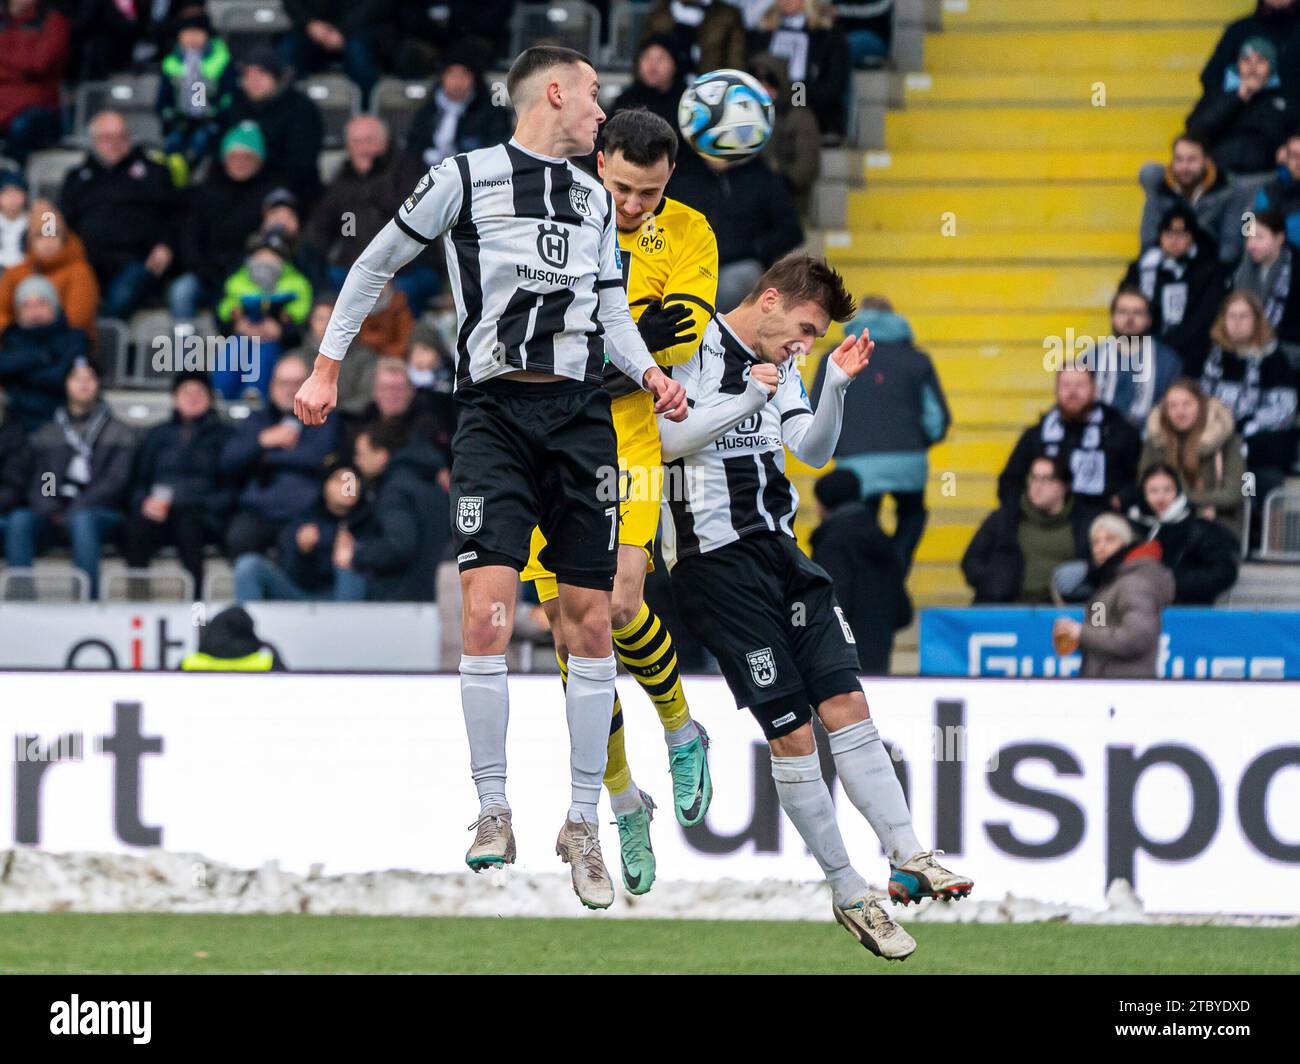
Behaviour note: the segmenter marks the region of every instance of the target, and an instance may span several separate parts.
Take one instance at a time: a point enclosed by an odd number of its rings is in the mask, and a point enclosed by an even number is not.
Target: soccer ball
[[[773,102],[768,94],[755,78],[745,72],[733,69],[720,69],[702,75],[683,93],[678,106],[678,122],[682,135],[695,151],[706,158],[734,159],[751,156],[761,150],[770,138],[775,116]]]

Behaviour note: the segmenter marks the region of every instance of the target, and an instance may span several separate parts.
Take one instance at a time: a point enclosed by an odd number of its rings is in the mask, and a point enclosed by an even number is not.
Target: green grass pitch
[[[867,953],[833,923],[512,918],[508,919],[146,914],[63,914],[0,914],[0,973],[550,973],[837,974],[1228,974],[1300,973],[1300,929],[1138,926],[913,924],[919,950],[904,963],[887,963]]]

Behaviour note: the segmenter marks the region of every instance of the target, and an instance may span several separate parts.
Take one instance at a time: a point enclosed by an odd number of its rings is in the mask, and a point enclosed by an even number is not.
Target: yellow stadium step
[[[1034,26],[1041,25],[1063,25],[1072,27],[1087,23],[1131,23],[1179,25],[1198,22],[1219,28],[1242,16],[1251,5],[1240,0],[1176,0],[1172,2],[1137,5],[1134,0],[945,0],[942,7],[944,32],[959,32],[964,29],[992,25]]]
[[[1085,156],[1090,145],[1161,152],[1183,127],[1190,106],[1064,108],[998,107],[975,112],[936,109],[892,112],[885,115],[885,143],[893,150],[936,150],[945,147],[958,150],[990,149],[1070,149]]]
[[[917,550],[916,560],[927,562],[948,562],[959,563],[977,527],[971,524],[943,526],[938,526],[931,521]]]
[[[926,504],[936,522],[942,520],[945,514],[956,511],[963,513],[972,510],[983,512],[990,510],[996,505],[996,475],[989,473],[969,473],[947,477],[941,472],[932,472],[925,491]]]
[[[932,71],[982,71],[989,74],[1028,72],[1096,71],[1100,81],[1105,74],[1129,71],[1155,77],[1168,72],[1200,71],[1216,45],[1224,23],[1189,29],[1161,27],[1079,29],[1074,31],[1026,29],[971,30],[927,35],[925,42],[925,66]],[[1160,4],[1140,4],[1141,12]]]
[[[1071,306],[1107,306],[1121,277],[1111,266],[1051,266],[972,265],[968,266],[909,266],[849,267],[841,271],[851,291],[884,293],[895,306],[906,307],[915,314],[923,310],[1038,309]]]
[[[1101,232],[1079,231],[982,232],[977,234],[966,231],[959,215],[955,236],[943,236],[936,226],[932,232],[890,232],[886,235],[868,231],[841,230],[825,234],[823,246],[827,259],[838,268],[883,263],[978,261],[982,262],[1057,263],[1104,262],[1112,266],[1118,275],[1140,250],[1136,231],[1131,219],[1123,228]],[[950,189],[933,191],[935,198],[946,196]],[[882,190],[873,190],[865,196],[877,196]]]
[[[955,423],[968,427],[999,426],[1023,427],[1038,420],[1044,409],[1051,402],[1052,376],[1040,370],[1036,375],[1039,380],[1039,391],[1035,394],[1009,394],[1002,391],[1002,380],[992,381],[990,394],[974,394],[954,391],[946,387],[948,402]]]
[[[946,439],[930,451],[931,476],[941,476],[947,472],[956,473],[960,481],[962,474],[996,474],[1001,471],[1024,427],[999,430],[973,430],[957,425]]]
[[[1034,232],[1056,229],[1064,234],[1075,230],[1136,231],[1143,207],[1143,192],[1135,180],[1128,183],[1061,185],[1009,188],[993,186],[954,188],[871,188],[849,194],[848,223],[853,231],[922,231],[950,240],[964,233],[970,235],[993,231]]]
[[[1113,72],[1102,74],[1092,71],[1043,72],[988,75],[949,72],[933,73],[910,73],[903,76],[905,108],[975,106],[1020,102],[1040,106],[1044,104],[1085,107],[1098,105],[1119,106],[1164,102],[1184,107],[1199,97],[1201,90],[1197,70],[1189,69],[1153,78],[1144,72]]]
[[[915,311],[904,304],[895,304],[897,310],[910,321],[914,333],[923,343],[938,344],[948,341],[972,342],[983,341],[991,344],[1032,342],[1041,345],[1045,337],[1064,336],[1067,329],[1073,328],[1076,334],[1106,335],[1108,331],[1108,300],[1095,305],[1045,310],[1024,310],[1014,314],[969,312],[944,313],[923,309]]]
[[[869,188],[885,184],[947,183],[1016,182],[1032,185],[1054,182],[1075,184],[1100,180],[1131,181],[1136,185],[1138,170],[1158,151],[1162,156],[1169,140],[1161,144],[1157,137],[1151,144],[1132,148],[1121,148],[1108,144],[1095,150],[1079,151],[1077,145],[1070,148],[1039,150],[1023,148],[925,149],[903,150],[893,142],[888,149],[867,151],[863,158],[863,174]]]
[[[952,563],[939,564],[919,561],[914,564],[908,580],[907,585],[915,607],[947,605],[965,605],[971,602],[973,594],[962,578],[959,567]]]
[[[943,387],[950,397],[956,394],[982,394],[985,390],[996,388],[998,395],[1040,401],[1052,392],[1053,374],[1044,366],[1045,352],[1042,346],[1030,349],[1018,350],[1010,357],[987,357],[979,355],[943,356],[930,352]]]

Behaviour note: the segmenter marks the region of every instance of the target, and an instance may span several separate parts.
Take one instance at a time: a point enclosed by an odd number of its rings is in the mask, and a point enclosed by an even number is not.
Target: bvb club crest
[[[777,671],[772,651],[770,647],[748,652],[747,657],[754,683],[760,687],[769,687],[775,682]]]
[[[484,501],[483,497],[464,496],[458,500],[456,517],[457,527],[463,534],[469,535],[475,533],[481,528],[482,524]]]

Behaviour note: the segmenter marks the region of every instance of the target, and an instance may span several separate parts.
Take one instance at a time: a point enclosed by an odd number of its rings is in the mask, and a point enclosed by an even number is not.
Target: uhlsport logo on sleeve
[[[772,651],[770,647],[748,652],[747,658],[755,684],[761,687],[769,687],[775,682],[777,671]]]
[[[462,533],[468,535],[477,532],[482,525],[484,502],[484,497],[464,496],[458,500],[456,517],[457,527]]]

